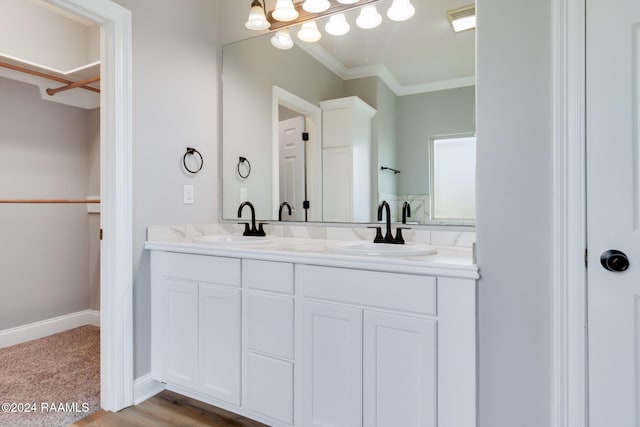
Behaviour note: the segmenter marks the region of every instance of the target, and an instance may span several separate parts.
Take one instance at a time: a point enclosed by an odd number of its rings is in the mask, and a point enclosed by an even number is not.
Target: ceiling
[[[323,30],[328,18],[317,20],[323,38],[317,43],[306,43],[299,41],[295,35],[299,27],[291,28],[292,37],[297,44],[326,64],[333,62],[343,76],[348,78],[382,73],[390,74],[389,80],[396,82],[401,92],[412,92],[472,85],[475,80],[475,30],[454,33],[448,19],[447,11],[473,4],[474,0],[411,0],[416,10],[415,15],[407,21],[395,22],[388,19],[385,13],[393,0],[382,0],[375,4],[383,18],[382,24],[375,29],[363,30],[355,25],[358,9],[346,14],[352,30],[345,36],[331,36]],[[222,39],[225,44],[255,36],[260,33],[245,29],[244,24],[249,13],[250,0],[223,0],[221,14]],[[267,9],[272,10],[276,0],[267,0]],[[419,87],[426,90],[410,90]]]

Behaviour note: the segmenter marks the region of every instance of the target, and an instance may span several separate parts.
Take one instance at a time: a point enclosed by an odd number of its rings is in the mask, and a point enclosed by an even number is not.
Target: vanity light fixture
[[[338,36],[346,34],[350,30],[350,26],[346,20],[346,16],[342,13],[331,16],[329,20],[325,26],[325,30],[331,35]]]
[[[414,15],[415,11],[415,7],[411,4],[410,0],[393,0],[391,7],[387,10],[387,15],[391,20],[396,21],[402,21],[406,20],[410,18]]]
[[[326,11],[330,6],[330,2],[327,0],[305,0],[302,6],[305,11],[312,13],[320,13]]]
[[[269,30],[277,33],[271,39],[273,45],[280,49],[288,49],[294,46],[288,31],[281,31],[293,26],[303,24],[297,35],[303,41],[311,42],[319,40],[321,36],[315,21],[320,18],[331,17],[324,28],[329,34],[338,36],[346,33],[351,29],[345,18],[344,12],[353,9],[361,8],[356,24],[361,28],[368,29],[377,27],[382,21],[382,17],[378,12],[375,5],[379,0],[275,0],[275,7],[271,12],[267,12],[267,0],[252,0],[249,18],[245,24],[246,28],[253,30]],[[415,9],[410,0],[394,0],[386,15],[393,21],[402,21],[410,18],[415,13]]]
[[[360,14],[356,20],[356,25],[361,28],[366,29],[371,29],[377,27],[382,21],[382,16],[378,12],[375,5],[365,5],[361,10]]]
[[[455,32],[459,32],[475,28],[476,26],[476,21],[475,6],[474,4],[457,9],[448,12],[449,19],[453,28]]]
[[[287,22],[295,20],[299,15],[299,13],[294,6],[293,0],[277,0],[276,6],[272,14],[273,18],[278,19],[276,20]]]
[[[286,28],[281,30],[278,30],[271,39],[271,44],[276,48],[284,50],[289,49],[293,47],[293,41],[291,38],[289,30]]]
[[[270,24],[266,18],[265,11],[262,5],[259,0],[252,0],[251,7],[249,17],[246,23],[245,22],[245,27],[252,30],[264,30],[269,28]]]
[[[304,23],[299,31],[298,31],[297,35],[299,39],[305,42],[316,42],[321,38],[321,34],[318,29],[317,25],[315,21],[310,21]]]

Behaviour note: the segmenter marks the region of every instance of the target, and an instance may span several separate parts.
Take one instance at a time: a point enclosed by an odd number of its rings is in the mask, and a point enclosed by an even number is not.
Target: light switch
[[[194,204],[194,186],[192,185],[184,185],[183,195],[184,203],[185,204]]]
[[[240,202],[244,202],[248,200],[247,188],[240,188]]]

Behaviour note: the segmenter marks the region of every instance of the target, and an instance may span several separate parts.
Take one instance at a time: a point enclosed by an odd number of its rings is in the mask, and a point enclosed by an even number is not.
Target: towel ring
[[[198,173],[202,168],[203,166],[203,158],[201,154],[197,149],[189,147],[187,147],[186,152],[183,157],[183,165],[184,167],[189,173],[194,174]],[[198,168],[195,170],[190,169],[187,165],[187,156],[195,155],[196,153],[200,160],[200,164]]]
[[[239,156],[239,161],[237,165],[237,171],[239,176],[244,179],[248,178],[251,172],[251,165],[248,159],[245,157]],[[242,163],[243,164],[246,163],[248,167],[247,173],[243,175],[240,168],[241,168]]]

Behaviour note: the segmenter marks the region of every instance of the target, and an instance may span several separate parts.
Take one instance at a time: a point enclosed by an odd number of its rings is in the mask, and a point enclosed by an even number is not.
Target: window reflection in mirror
[[[429,223],[448,223],[473,224],[476,218],[475,207],[475,183],[476,143],[476,136],[448,136],[444,137],[433,137],[430,141],[431,196],[431,213]]]

